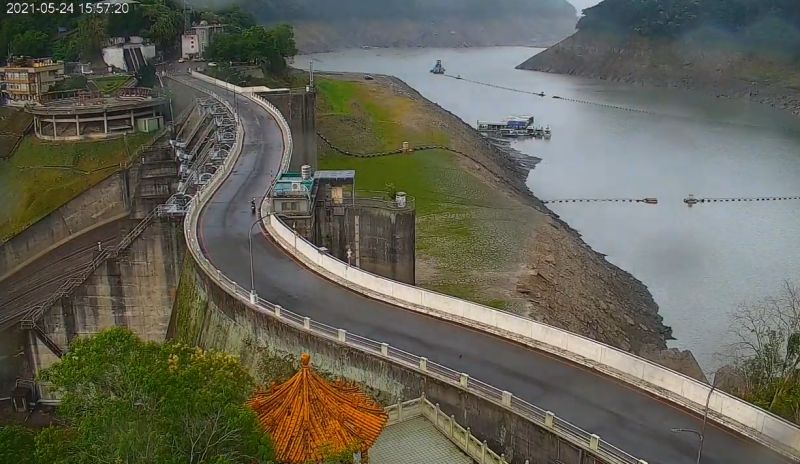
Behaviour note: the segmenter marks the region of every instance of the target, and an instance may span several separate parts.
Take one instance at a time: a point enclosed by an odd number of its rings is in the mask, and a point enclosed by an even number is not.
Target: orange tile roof
[[[355,386],[339,381],[328,383],[309,367],[310,356],[304,353],[301,357],[301,369],[291,378],[283,384],[271,387],[269,391],[256,393],[248,402],[248,406],[255,412],[260,422],[274,442],[277,461],[286,464],[300,464],[320,461],[325,451],[336,453],[350,449],[364,451],[373,445],[386,423],[387,417],[382,407],[358,390]]]

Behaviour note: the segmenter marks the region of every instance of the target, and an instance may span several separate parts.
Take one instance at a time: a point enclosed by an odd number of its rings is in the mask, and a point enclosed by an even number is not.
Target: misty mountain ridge
[[[472,18],[484,17],[488,19],[521,15],[558,17],[565,16],[576,16],[576,8],[566,0],[381,0],[341,0],[337,1],[321,0],[193,0],[188,3],[198,7],[217,9],[234,6],[238,6],[264,21],[326,19],[330,20],[360,18],[365,19],[425,19],[436,20],[445,17],[458,16]]]
[[[272,24],[284,22],[294,25],[298,47],[303,52],[315,52],[366,46],[383,47],[450,47],[506,45],[549,46],[572,34],[578,17],[575,7],[566,0],[379,0],[342,0],[335,2],[327,0],[193,0],[189,3],[198,8],[222,9],[236,6],[251,14],[262,24]]]
[[[800,1],[796,0],[607,0],[583,11],[584,15],[578,23],[577,29],[584,32],[615,34],[655,39],[694,39],[698,41],[709,40],[715,45],[726,45],[761,52],[783,52],[796,55],[800,53]]]

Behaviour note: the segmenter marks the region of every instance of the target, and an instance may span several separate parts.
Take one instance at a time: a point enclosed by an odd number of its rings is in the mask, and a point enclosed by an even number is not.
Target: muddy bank
[[[722,98],[742,98],[800,115],[800,72],[796,65],[774,56],[745,54],[729,48],[710,46],[690,38],[672,41],[660,41],[641,38],[625,38],[594,33],[578,32],[519,65],[518,69],[530,70],[587,77],[631,84],[698,90]]]
[[[575,332],[641,355],[696,377],[703,377],[691,353],[666,350],[666,341],[671,338],[671,329],[664,325],[657,306],[645,285],[623,270],[606,261],[605,257],[591,249],[581,238],[579,233],[571,228],[541,202],[527,187],[526,182],[532,163],[491,144],[455,115],[426,99],[398,78],[377,75],[375,81],[365,82],[360,75],[336,74],[335,78],[357,81],[364,86],[376,86],[414,103],[413,110],[415,120],[435,125],[446,132],[450,147],[462,153],[461,168],[469,171],[503,197],[508,209],[514,211],[512,216],[478,217],[490,227],[492,221],[517,221],[521,227],[513,240],[499,236],[506,246],[516,248],[504,263],[491,271],[481,270],[482,291],[509,303],[505,309]],[[448,278],[418,250],[418,284],[427,287],[429,282]],[[321,130],[334,130],[336,126],[321,124]]]

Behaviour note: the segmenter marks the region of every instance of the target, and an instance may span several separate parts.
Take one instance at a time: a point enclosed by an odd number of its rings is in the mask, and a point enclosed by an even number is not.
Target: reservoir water
[[[670,345],[692,350],[706,371],[711,371],[722,362],[717,353],[724,353],[731,340],[729,332],[730,313],[740,304],[778,293],[784,279],[800,282],[800,201],[706,204],[689,208],[681,201],[689,194],[706,197],[800,196],[800,119],[769,107],[739,100],[724,100],[680,90],[644,88],[586,79],[513,69],[539,50],[521,47],[470,49],[372,49],[300,56],[294,66],[305,67],[314,58],[316,69],[390,74],[401,78],[425,96],[474,126],[477,120],[499,120],[512,115],[535,115],[538,124],[550,125],[554,134],[551,141],[527,140],[514,143],[517,149],[543,159],[529,177],[528,186],[542,200],[572,198],[657,197],[660,204],[555,204],[550,207],[582,235],[591,248],[607,255],[610,261],[633,274],[649,287],[676,339]],[[546,93],[546,98],[489,87],[428,73],[437,58],[442,60],[448,74],[507,87]],[[552,95],[646,111],[627,111],[604,106],[553,99]]]

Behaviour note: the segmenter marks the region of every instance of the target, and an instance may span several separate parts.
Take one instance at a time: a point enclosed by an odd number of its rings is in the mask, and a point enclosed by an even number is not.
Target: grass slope
[[[418,283],[431,289],[503,308],[508,303],[485,286],[490,273],[507,270],[517,262],[518,239],[525,236],[525,214],[519,205],[509,203],[506,197],[466,168],[464,160],[452,152],[436,150],[371,158],[352,158],[328,149],[321,152],[320,169],[356,169],[356,186],[359,191],[384,191],[388,183],[416,198],[417,214],[417,263],[432,263],[435,270],[429,274],[418,264]],[[394,93],[383,85],[365,82],[325,79],[318,82],[319,93],[317,113],[318,129],[337,146],[356,152],[366,153],[399,148],[404,140],[413,146],[425,144],[448,145],[449,136],[427,113],[422,102]]]
[[[118,75],[114,76],[110,76],[91,79],[94,84],[102,94],[111,94],[117,90],[130,80],[132,76],[124,75]]]
[[[101,141],[47,143],[30,136],[25,137],[11,158],[0,162],[0,212],[0,243],[4,242],[65,203],[120,169],[121,164],[140,146],[151,141],[154,134],[136,134],[123,138]]]
[[[20,139],[24,136],[24,133],[31,127],[33,116],[19,109],[7,107],[0,107],[0,159],[9,157]]]

